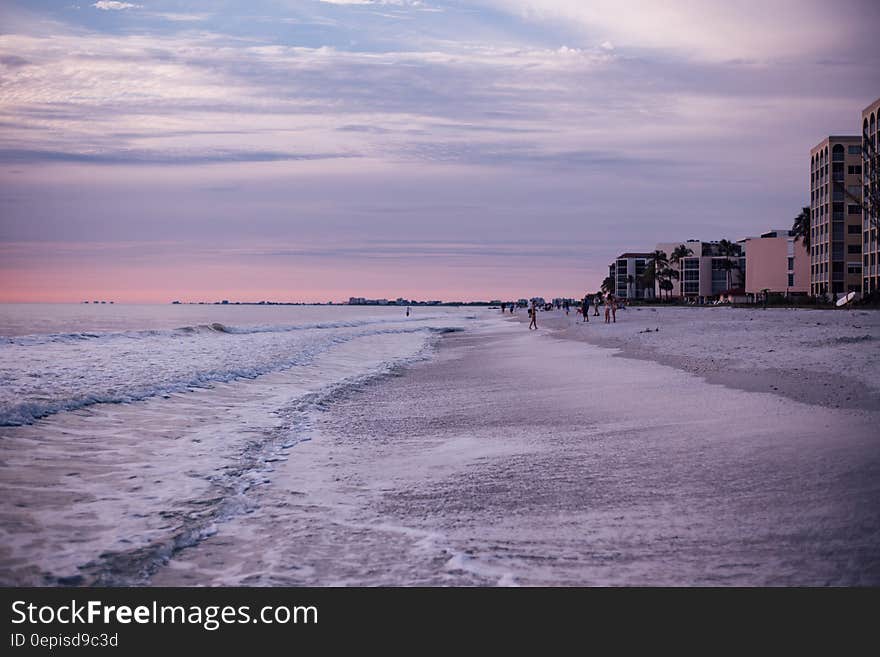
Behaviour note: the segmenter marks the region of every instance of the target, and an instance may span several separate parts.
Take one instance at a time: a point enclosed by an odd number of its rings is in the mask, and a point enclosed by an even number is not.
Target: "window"
[[[789,288],[794,286],[794,275],[792,274],[788,274],[788,280],[787,284]]]
[[[857,225],[851,225],[853,224],[849,225],[848,224],[847,230],[848,234],[858,234],[861,232],[861,228]]]
[[[850,215],[857,215],[861,214],[861,209],[859,205],[853,204],[849,204],[847,208],[847,213]]]
[[[847,186],[847,193],[855,197],[860,197],[862,189],[860,185]]]
[[[847,246],[847,253],[850,254],[861,254],[861,245],[857,244],[852,244]]]
[[[845,158],[845,150],[842,144],[836,144],[832,150],[832,160],[835,162],[843,161]]]
[[[849,145],[847,151],[848,149],[848,154],[853,155],[859,155],[861,152],[861,146],[859,145]]]
[[[860,275],[862,271],[861,265],[857,263],[848,263],[847,269],[847,273],[853,275]]]
[[[853,175],[861,175],[861,165],[852,165],[848,166],[848,174]]]
[[[792,257],[788,257],[788,262],[787,267],[788,271],[792,271],[794,268],[794,258]]]

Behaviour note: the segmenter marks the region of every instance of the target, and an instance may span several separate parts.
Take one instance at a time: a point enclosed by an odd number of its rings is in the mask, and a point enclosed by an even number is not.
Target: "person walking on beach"
[[[610,307],[612,319],[612,323],[616,323],[616,317],[617,303],[616,298],[612,295],[610,302]]]
[[[605,308],[604,312],[605,318],[605,323],[610,323],[611,313],[611,298],[610,294],[609,296],[605,298]]]
[[[536,321],[537,311],[536,305],[533,301],[529,310],[530,322],[529,326],[529,330],[533,329],[537,330],[537,319]]]
[[[597,293],[594,300],[595,301],[594,306],[595,309],[594,316],[598,317],[600,315],[599,310],[599,305],[602,300],[602,296],[601,293]]]
[[[589,316],[591,301],[590,297],[587,294],[583,297],[582,306],[583,322],[589,322]]]

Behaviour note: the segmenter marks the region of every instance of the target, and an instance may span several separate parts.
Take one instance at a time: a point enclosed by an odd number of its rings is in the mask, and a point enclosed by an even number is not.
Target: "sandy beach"
[[[880,442],[876,429],[880,414],[868,395],[848,408],[792,400],[775,367],[762,373],[749,390],[712,383],[692,373],[650,360],[646,351],[636,360],[572,337],[571,317],[558,316],[533,335],[514,319],[482,333],[444,336],[436,359],[346,395],[310,419],[314,434],[273,475],[272,485],[260,489],[253,513],[223,526],[215,535],[176,556],[150,580],[152,584],[365,585],[867,585],[880,583]],[[877,336],[877,319],[869,315],[865,330]],[[627,326],[621,316],[615,328],[622,334]],[[712,315],[692,314],[697,322]]]
[[[876,371],[876,351],[865,347],[880,337],[878,313],[631,308],[618,313],[618,324],[576,325],[577,314],[540,313],[538,331],[528,332],[521,320],[485,310],[468,330],[436,336],[431,356],[381,369],[384,334],[349,343],[302,368],[141,402],[93,407],[4,431],[3,580],[13,584],[264,585],[877,585],[880,581],[880,408],[871,372]],[[375,361],[371,376],[303,398],[310,380],[326,376],[327,367],[361,373],[367,352]]]

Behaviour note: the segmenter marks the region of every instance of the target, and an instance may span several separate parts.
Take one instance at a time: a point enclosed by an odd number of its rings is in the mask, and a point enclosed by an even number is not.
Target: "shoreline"
[[[112,559],[107,581],[157,586],[228,585],[288,586],[701,585],[875,585],[880,583],[880,503],[880,445],[875,430],[880,408],[845,409],[794,400],[775,390],[748,391],[709,380],[712,371],[692,372],[585,339],[625,340],[633,336],[662,337],[678,320],[669,316],[660,333],[636,334],[645,320],[619,313],[617,326],[572,326],[576,315],[541,313],[538,332],[528,332],[522,323],[493,317],[469,330],[437,335],[432,358],[393,369],[302,409],[290,394],[303,383],[282,375],[270,375],[208,391],[72,414],[54,427],[58,450],[69,450],[68,435],[85,436],[108,456],[123,458],[119,436],[142,444],[143,474],[118,490],[117,473],[103,457],[93,473],[64,460],[53,477],[18,490],[19,495],[63,495],[46,518],[69,523],[64,536],[42,538],[24,528],[32,498],[6,510],[20,540],[28,539],[54,574],[62,565],[59,538],[99,529],[95,544],[162,547],[145,571],[138,560]],[[196,460],[179,459],[174,468],[163,462],[191,440],[195,447],[217,431],[255,447],[276,439],[281,449],[251,472],[204,443]],[[209,513],[201,488],[218,484],[215,473],[228,471],[235,513]],[[166,533],[191,514],[207,521],[197,539],[161,546],[144,529]],[[15,557],[23,583],[36,553],[18,551],[10,541],[3,559]],[[100,563],[66,558],[85,578],[57,580],[90,584]],[[125,525],[98,527],[91,523],[112,508],[122,511]],[[766,383],[779,372],[732,370]],[[799,337],[815,342],[825,329],[819,325]],[[94,474],[105,481],[102,489],[82,488]],[[93,420],[109,419],[104,443]],[[14,430],[23,437],[41,430],[35,425]],[[751,323],[747,338],[768,331]],[[363,354],[351,343],[352,367]],[[206,473],[192,471],[209,455]],[[694,342],[695,368],[704,354]],[[175,494],[183,481],[191,494]],[[147,442],[137,437],[152,426]]]
[[[744,362],[741,354],[726,352],[720,348],[718,357],[689,353],[686,345],[676,344],[645,345],[640,339],[647,328],[657,332],[657,337],[665,337],[662,321],[650,321],[646,312],[658,312],[657,308],[647,306],[618,311],[618,321],[612,334],[592,330],[596,322],[604,325],[604,316],[590,316],[590,322],[583,326],[574,311],[568,317],[558,310],[539,314],[539,327],[557,339],[588,343],[603,348],[615,350],[615,357],[654,362],[699,376],[709,383],[749,392],[769,392],[798,402],[826,407],[873,411],[880,409],[880,389],[872,387],[873,381],[868,377],[857,377],[838,372],[827,372],[811,365],[807,357],[792,367],[768,367],[755,362]],[[682,312],[765,312],[761,309],[697,308],[674,308]],[[820,313],[861,313],[866,311],[810,310]],[[526,324],[527,318],[518,314],[505,320]],[[871,339],[880,341],[880,335],[876,326],[870,335]],[[800,309],[778,309],[790,313]]]
[[[873,430],[880,414],[799,404],[776,395],[732,390],[658,363],[615,357],[612,351],[583,342],[530,334],[500,323],[496,329],[443,335],[435,358],[345,394],[312,417],[313,440],[298,445],[258,494],[255,512],[220,526],[217,534],[175,556],[149,583],[158,586],[205,584],[410,586],[533,585],[876,585],[880,580],[876,536],[880,528],[880,446]],[[253,536],[262,537],[255,551]]]

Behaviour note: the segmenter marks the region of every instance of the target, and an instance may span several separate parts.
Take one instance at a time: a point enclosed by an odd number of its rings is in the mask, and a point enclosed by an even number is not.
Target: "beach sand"
[[[516,319],[498,322],[488,330],[443,336],[436,358],[344,394],[308,415],[309,441],[297,444],[286,461],[276,463],[269,484],[254,490],[250,510],[219,525],[213,536],[177,553],[148,580],[160,585],[880,585],[880,432],[876,389],[866,381],[876,365],[877,315],[806,313],[784,323],[776,312],[723,309],[630,309],[618,313],[617,325],[572,326],[576,314],[540,313],[540,331],[530,332]],[[820,366],[811,363],[806,343],[813,343]],[[850,355],[849,366],[836,362],[839,354]]]

